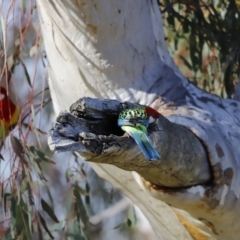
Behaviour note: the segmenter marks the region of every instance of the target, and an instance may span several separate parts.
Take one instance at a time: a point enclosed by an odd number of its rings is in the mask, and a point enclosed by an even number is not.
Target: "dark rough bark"
[[[205,149],[197,137],[191,131],[184,127],[168,121],[165,117],[161,116],[155,124],[151,124],[147,130],[154,145],[163,158],[157,161],[147,161],[132,138],[122,132],[117,125],[118,114],[125,108],[136,106],[131,103],[121,103],[115,100],[103,100],[88,98],[82,98],[70,107],[70,112],[63,112],[58,116],[56,125],[52,131],[50,141],[51,148],[56,151],[76,151],[88,161],[99,163],[111,164],[128,171],[135,171],[141,175],[145,180],[159,186],[170,187],[183,187],[208,183],[211,179],[208,161]]]

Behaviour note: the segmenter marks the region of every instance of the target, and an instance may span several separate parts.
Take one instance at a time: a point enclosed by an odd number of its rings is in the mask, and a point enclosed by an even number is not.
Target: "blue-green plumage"
[[[124,131],[128,133],[135,141],[138,145],[148,161],[152,160],[161,159],[161,157],[155,149],[147,135],[147,128],[149,124],[149,117],[146,112],[144,107],[137,107],[139,108],[127,109],[123,110],[119,115],[118,124],[122,129]]]

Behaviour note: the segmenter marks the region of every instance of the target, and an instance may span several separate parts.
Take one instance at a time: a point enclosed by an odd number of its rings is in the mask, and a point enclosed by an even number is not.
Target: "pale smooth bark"
[[[135,174],[138,184],[133,180],[130,173],[110,165],[91,164],[97,173],[112,184],[137,204],[148,218],[159,239],[186,239],[190,237],[183,229],[171,211],[163,206],[160,200],[185,211],[178,211],[177,215],[188,231],[196,239],[224,239],[239,239],[240,222],[239,218],[240,204],[239,198],[240,192],[240,131],[240,102],[220,98],[202,91],[187,81],[180,73],[170,58],[165,44],[160,13],[156,2],[140,0],[135,1],[101,0],[75,1],[56,1],[38,0],[41,28],[50,65],[50,84],[53,101],[57,110],[68,110],[70,105],[78,99],[83,96],[116,99],[122,101],[129,101],[151,106],[156,109],[171,122],[184,127],[192,131],[206,149],[207,154],[213,176],[211,185],[201,184],[184,188],[176,189],[165,187],[154,187],[142,178]]]

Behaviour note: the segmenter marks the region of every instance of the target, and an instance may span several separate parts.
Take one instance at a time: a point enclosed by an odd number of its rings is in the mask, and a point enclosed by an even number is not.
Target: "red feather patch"
[[[0,87],[0,93],[1,97],[0,104],[0,120],[3,120],[7,122],[10,122],[16,108],[16,107],[7,95],[6,89],[2,87]]]
[[[150,107],[145,107],[145,110],[149,118],[150,116],[153,117],[155,119],[159,118],[161,115],[161,114],[154,109]]]

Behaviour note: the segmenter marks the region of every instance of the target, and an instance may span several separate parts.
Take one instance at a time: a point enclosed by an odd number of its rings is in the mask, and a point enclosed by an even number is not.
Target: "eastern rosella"
[[[8,96],[5,88],[0,86],[0,140],[4,139],[8,134],[10,130],[15,126],[18,121],[19,115],[19,111],[18,107],[14,104]]]
[[[150,140],[147,135],[147,128],[149,124],[154,122],[160,117],[160,113],[159,113],[155,110],[149,107],[146,107],[143,106],[139,107],[128,109],[123,110],[119,115],[118,122],[118,126],[119,126],[133,138],[140,148],[148,161],[152,160],[161,159],[161,157],[157,151],[154,148]]]

